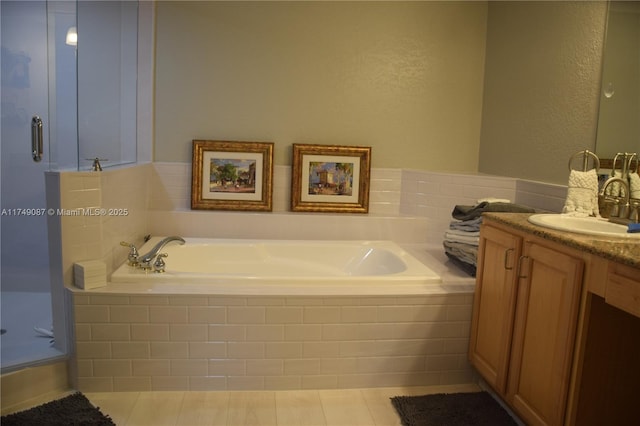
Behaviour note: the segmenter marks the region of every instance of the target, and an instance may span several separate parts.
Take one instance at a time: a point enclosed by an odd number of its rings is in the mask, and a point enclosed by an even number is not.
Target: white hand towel
[[[569,178],[567,196],[563,210],[564,214],[581,217],[594,216],[599,216],[598,203],[598,177],[596,171],[593,169],[586,172],[571,170]]]
[[[636,199],[640,199],[640,175],[637,173],[632,173],[629,175],[630,193],[630,197]]]

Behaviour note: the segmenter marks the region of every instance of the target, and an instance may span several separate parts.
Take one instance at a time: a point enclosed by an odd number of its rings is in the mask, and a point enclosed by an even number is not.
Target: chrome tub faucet
[[[177,236],[172,236],[161,239],[149,252],[143,255],[139,255],[138,251],[134,245],[123,241],[121,245],[130,248],[128,259],[128,265],[138,267],[144,270],[149,270],[154,269],[155,272],[164,272],[164,264],[163,257],[167,257],[167,253],[160,253],[161,250],[168,244],[172,242],[177,242],[181,245],[185,244],[185,240],[181,237]],[[157,259],[155,263],[153,259]]]

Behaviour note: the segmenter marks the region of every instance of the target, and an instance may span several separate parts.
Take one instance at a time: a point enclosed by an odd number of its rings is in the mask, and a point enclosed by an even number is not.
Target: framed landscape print
[[[292,188],[291,199],[291,210],[302,212],[325,212],[368,213],[370,176],[371,147],[319,145],[307,144],[293,144]]]
[[[253,211],[272,211],[273,152],[274,144],[270,142],[241,142],[227,141],[193,140],[191,208],[196,209]]]

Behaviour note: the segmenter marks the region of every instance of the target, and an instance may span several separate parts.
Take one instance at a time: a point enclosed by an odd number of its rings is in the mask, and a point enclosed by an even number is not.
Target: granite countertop
[[[640,239],[608,238],[555,230],[539,226],[528,222],[528,218],[533,213],[484,213],[483,217],[511,226],[519,230],[524,231],[545,239],[561,243],[573,248],[584,251],[627,265],[640,269]]]

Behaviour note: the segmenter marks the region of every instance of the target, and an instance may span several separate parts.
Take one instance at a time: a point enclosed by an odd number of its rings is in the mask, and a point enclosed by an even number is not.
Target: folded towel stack
[[[443,244],[445,253],[450,260],[468,274],[475,277],[477,268],[477,262],[479,242],[480,228],[482,221],[482,213],[487,212],[512,212],[516,213],[535,212],[531,208],[511,203],[507,200],[489,199],[489,201],[481,200],[475,206],[468,206],[456,205],[452,213],[452,220],[449,225],[449,229],[445,232]]]
[[[567,196],[562,213],[567,215],[580,217],[595,216],[599,216],[598,201],[598,176],[595,169],[583,172],[581,171],[571,170],[569,178]]]

